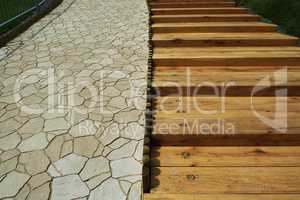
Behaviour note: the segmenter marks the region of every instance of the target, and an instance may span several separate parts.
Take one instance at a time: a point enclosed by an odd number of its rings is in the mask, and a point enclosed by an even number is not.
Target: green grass
[[[248,7],[254,12],[268,19],[269,19],[276,24],[277,24],[284,30],[289,34],[294,35],[300,37],[300,0],[237,0],[238,2],[247,7]]]
[[[1,23],[14,17],[26,10],[29,9],[38,3],[42,1],[40,0],[0,0],[0,23]],[[28,14],[23,16],[13,21],[5,26],[0,28],[0,33],[2,33],[14,27],[25,19],[30,13]]]

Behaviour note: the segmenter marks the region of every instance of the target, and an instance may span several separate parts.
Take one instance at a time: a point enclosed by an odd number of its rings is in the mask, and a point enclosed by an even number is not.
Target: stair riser
[[[156,87],[155,90],[158,96],[162,97],[171,96],[192,96],[211,95],[215,96],[216,94],[215,88],[216,89],[218,89],[219,94],[221,94],[221,90],[222,91],[226,90],[226,96],[228,97],[243,96],[247,97],[252,95],[252,90],[260,88],[257,86],[232,86],[228,88],[216,87],[214,88],[201,86],[203,87],[199,88],[195,87],[175,87],[169,86],[171,87]],[[260,97],[274,97],[274,96],[279,89],[288,89],[288,93],[287,96],[293,97],[294,96],[300,96],[300,86],[290,86],[286,87],[269,87],[260,91],[255,93],[255,96]],[[201,83],[200,81],[199,84]]]
[[[184,135],[175,135],[157,134],[152,135],[152,141],[153,145],[170,146],[265,146],[300,146],[300,134],[287,134],[289,135],[281,134],[282,135],[274,134],[268,134],[264,135],[260,134],[254,135],[256,134],[246,135],[247,134],[239,135],[218,135],[220,136],[212,135],[194,135],[190,134]]]

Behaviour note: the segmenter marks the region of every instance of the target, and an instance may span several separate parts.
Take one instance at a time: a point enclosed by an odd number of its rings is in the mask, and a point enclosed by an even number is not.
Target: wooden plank
[[[187,32],[185,33],[206,32],[274,32],[278,29],[276,25],[258,22],[202,22],[200,23],[156,23],[151,25],[152,32],[155,33],[170,33],[174,32],[181,33]]]
[[[185,3],[192,2],[208,2],[208,0],[150,0],[149,3],[178,3],[187,2]],[[209,2],[235,2],[232,0],[209,0]]]
[[[153,15],[174,15],[178,14],[182,15],[183,14],[248,14],[248,10],[245,8],[239,8],[235,7],[231,8],[225,8],[219,7],[221,8],[152,8],[151,11]]]
[[[219,46],[223,47],[228,46],[296,46],[299,38],[277,33],[154,33],[152,40],[155,47],[189,47],[206,46],[210,47],[215,46]]]
[[[154,167],[209,167],[213,166],[226,167],[250,167],[248,166],[257,167],[300,167],[300,147],[265,147],[267,146],[259,147],[255,146],[249,147],[177,147],[164,146],[160,147],[151,147],[151,166]]]
[[[241,195],[233,194],[214,194],[210,195],[190,194],[144,194],[144,200],[298,200],[300,199],[300,195],[298,194],[261,194],[249,195],[245,194]]]
[[[152,187],[151,193],[164,194],[212,194],[220,193],[225,194],[283,194],[293,194],[300,193],[300,167],[224,167],[161,167],[152,169],[152,179],[151,183]]]
[[[179,113],[185,114],[201,112],[201,109],[208,111],[216,110],[217,112],[236,111],[251,111],[252,106],[257,111],[272,112],[276,111],[276,103],[287,101],[287,111],[294,112],[300,112],[300,97],[252,97],[233,97],[199,96],[187,97],[179,96],[177,97],[171,96],[167,97],[155,97],[155,109],[157,113],[161,112],[167,114],[165,115]]]
[[[233,82],[237,86],[247,86],[264,85],[264,83],[259,83],[262,79],[269,76],[270,77],[274,76],[274,73],[281,69],[281,67],[244,67],[240,68],[234,67],[195,67],[158,67],[154,69],[154,75],[153,86],[159,88],[163,89],[165,87],[175,87],[179,85],[182,87],[196,87],[205,82],[210,82],[216,85],[220,86],[226,83]],[[296,67],[288,67],[287,70],[287,75],[288,79],[286,84],[279,84],[286,86],[300,86],[300,68]],[[275,82],[270,83],[272,86],[276,86]]]
[[[187,23],[208,22],[253,22],[258,21],[262,18],[261,17],[257,15],[247,14],[226,14],[228,15],[221,14],[218,14],[214,15],[155,15],[151,16],[151,19],[153,23]]]
[[[151,8],[204,8],[215,7],[219,8],[224,7],[235,7],[236,4],[233,2],[212,2],[206,1],[208,2],[181,2],[163,3],[150,3]]]
[[[192,48],[182,47],[180,48],[155,48],[153,58],[155,66],[214,66],[255,66],[259,65],[264,66],[294,66],[299,65],[300,61],[300,47],[227,47],[222,47]]]

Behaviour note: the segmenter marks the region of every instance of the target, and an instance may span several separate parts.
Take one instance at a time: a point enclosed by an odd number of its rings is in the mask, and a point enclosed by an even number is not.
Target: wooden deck
[[[153,52],[153,90],[155,94],[153,101],[153,126],[150,162],[150,192],[144,195],[146,200],[217,200],[221,199],[236,200],[300,200],[300,49],[297,45],[298,38],[278,33],[276,25],[260,22],[260,16],[250,13],[247,9],[238,7],[230,0],[149,0],[152,13],[151,21]]]

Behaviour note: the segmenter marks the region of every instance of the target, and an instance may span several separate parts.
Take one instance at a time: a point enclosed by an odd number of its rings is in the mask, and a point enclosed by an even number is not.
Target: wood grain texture
[[[196,167],[211,166],[232,167],[236,166],[241,167],[259,167],[300,167],[300,147],[286,147],[288,146],[276,147],[265,146],[259,147],[255,146],[249,147],[179,147],[164,146],[160,147],[153,147],[151,155],[151,167]]]
[[[144,196],[144,200],[299,200],[300,198],[300,194],[272,194],[270,195],[266,194],[246,195],[228,195],[224,194],[214,195],[210,195],[190,194],[145,194]]]
[[[214,194],[218,193],[235,194],[280,194],[284,193],[289,194],[300,194],[300,167],[288,167],[290,168],[282,167],[160,167],[158,168],[152,169],[152,193],[173,194],[183,194],[187,193],[192,194]]]

